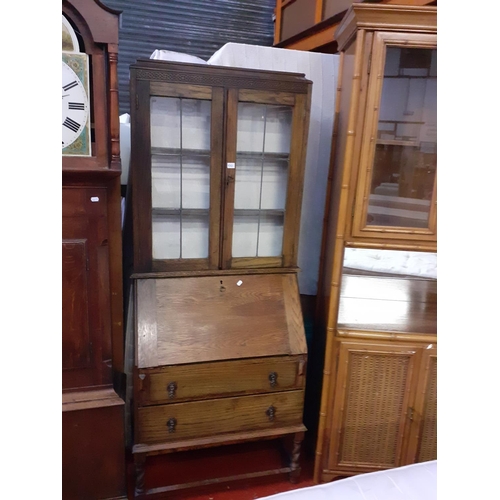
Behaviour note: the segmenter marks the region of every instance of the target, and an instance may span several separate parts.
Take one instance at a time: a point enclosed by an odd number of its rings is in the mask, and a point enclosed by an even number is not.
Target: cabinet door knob
[[[278,375],[276,372],[272,372],[271,374],[270,372],[268,379],[269,377],[270,385],[271,387],[275,387],[277,383],[277,379]]]
[[[272,404],[266,411],[266,415],[268,416],[269,420],[269,421],[273,421],[275,417],[276,410],[274,406]]]
[[[167,422],[168,432],[171,433],[175,432],[176,424],[177,426],[177,421],[176,419],[172,417]]]
[[[177,386],[176,382],[170,382],[167,386],[168,395],[169,399],[170,399],[174,398],[176,394]]]

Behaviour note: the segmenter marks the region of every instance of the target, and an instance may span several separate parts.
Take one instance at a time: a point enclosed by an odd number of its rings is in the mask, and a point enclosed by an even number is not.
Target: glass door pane
[[[417,48],[404,48],[387,46],[375,151],[365,226],[392,226],[414,228],[428,228],[437,167],[437,49]]]
[[[237,139],[233,229],[232,257],[269,257],[282,256],[284,223],[291,137],[292,110],[291,106],[248,103],[239,102],[238,106]]]
[[[152,187],[152,227],[153,259],[207,258],[209,252],[210,164],[210,141],[211,101],[201,100],[151,96],[151,151]]]

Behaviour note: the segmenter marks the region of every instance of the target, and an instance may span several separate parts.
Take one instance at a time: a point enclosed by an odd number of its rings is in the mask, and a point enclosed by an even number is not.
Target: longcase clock
[[[124,400],[120,397],[123,366],[121,235],[120,159],[117,78],[118,24],[119,13],[105,6],[97,0],[64,0],[62,6],[62,317],[62,490],[64,499],[109,499],[126,498],[124,428]]]

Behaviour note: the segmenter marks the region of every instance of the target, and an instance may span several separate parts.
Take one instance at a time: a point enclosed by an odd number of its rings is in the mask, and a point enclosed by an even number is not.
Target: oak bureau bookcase
[[[354,474],[375,471],[436,458],[437,358],[437,278],[412,274],[406,275],[377,270],[354,269],[344,264],[346,254],[375,252],[380,260],[385,253],[423,256],[437,250],[436,210],[437,135],[436,130],[437,48],[436,7],[422,7],[355,3],[348,10],[335,35],[340,51],[339,86],[337,90],[337,136],[332,162],[332,184],[327,205],[318,301],[318,325],[325,338],[325,359],[314,476],[317,482]]]
[[[294,443],[289,462],[276,472],[289,472],[292,480],[298,478],[300,446],[305,430],[302,420],[307,353],[297,280],[297,251],[311,89],[311,84],[303,75],[141,59],[130,68],[131,90],[131,161],[126,224],[131,233],[131,273],[135,356],[133,376],[133,453],[136,466],[136,497],[189,486],[180,484],[149,488],[145,464],[148,455],[248,441],[293,436]]]

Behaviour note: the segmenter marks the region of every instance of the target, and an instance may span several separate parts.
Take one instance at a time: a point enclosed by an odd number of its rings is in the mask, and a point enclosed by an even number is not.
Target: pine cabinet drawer
[[[138,396],[140,406],[173,403],[189,400],[216,398],[221,396],[274,392],[304,388],[305,378],[305,356],[283,356],[277,357],[236,360],[172,366],[141,370],[137,372]]]
[[[159,443],[231,433],[270,429],[302,424],[304,390],[279,393],[245,396],[154,406],[139,408],[137,412],[136,432],[137,436],[136,443],[147,444]]]

